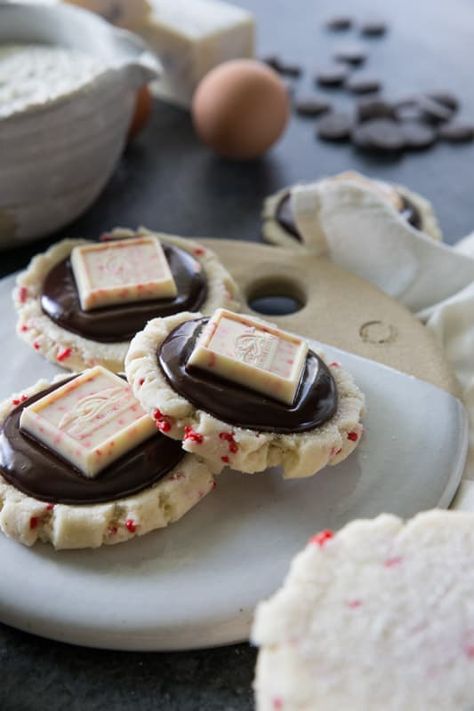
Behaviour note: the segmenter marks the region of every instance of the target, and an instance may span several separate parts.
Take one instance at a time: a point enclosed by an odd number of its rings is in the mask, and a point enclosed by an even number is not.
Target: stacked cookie
[[[285,477],[305,477],[346,458],[361,440],[364,397],[339,363],[328,363],[303,340],[262,321],[238,313],[241,303],[238,288],[212,252],[196,242],[146,231],[116,230],[97,243],[67,240],[36,257],[19,279],[14,298],[19,317],[17,333],[42,356],[73,372],[50,383],[42,381],[4,403],[0,412],[0,528],[5,534],[29,546],[39,540],[52,543],[56,548],[81,548],[121,542],[176,521],[213,489],[216,477],[227,464],[248,474],[281,465]]]

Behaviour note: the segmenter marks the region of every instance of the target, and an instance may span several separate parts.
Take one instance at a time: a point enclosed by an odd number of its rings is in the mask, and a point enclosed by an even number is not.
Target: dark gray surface
[[[32,255],[57,238],[68,235],[93,236],[118,224],[134,227],[140,224],[184,235],[201,235],[250,240],[259,239],[259,214],[263,197],[281,186],[352,168],[389,180],[398,181],[426,195],[435,205],[448,243],[473,230],[474,146],[440,144],[424,153],[383,161],[358,154],[348,145],[335,146],[315,141],[313,121],[294,116],[284,138],[264,160],[246,164],[227,163],[211,155],[194,137],[188,114],[157,103],[152,121],[134,145],[129,148],[100,200],[90,211],[62,233],[37,244],[0,255],[0,275],[24,266]],[[0,626],[0,661],[2,668],[0,707],[3,711],[110,709],[221,709],[243,711],[252,708],[251,689],[255,652],[245,645],[207,651],[172,654],[131,654],[82,649],[47,641]],[[321,30],[322,21],[339,10],[361,18],[376,12],[389,21],[391,29],[385,38],[364,40],[370,55],[366,67],[384,79],[387,97],[398,96],[414,91],[449,88],[461,95],[463,117],[474,119],[474,89],[472,85],[472,38],[474,31],[474,6],[471,0],[399,0],[391,5],[383,0],[297,0],[243,0],[239,3],[254,10],[259,20],[259,55],[278,52],[285,60],[301,62],[307,69],[305,77],[294,85],[309,90],[312,74],[318,63],[326,64],[333,48],[347,37]],[[325,91],[340,108],[353,103],[341,92]]]

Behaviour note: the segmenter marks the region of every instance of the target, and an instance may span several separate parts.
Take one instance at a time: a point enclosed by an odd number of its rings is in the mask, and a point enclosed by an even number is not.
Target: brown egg
[[[221,156],[241,160],[256,158],[264,153],[283,133],[289,117],[289,101],[287,89],[276,73],[266,65],[258,61],[241,59],[225,62],[209,72],[200,83],[193,97],[192,111],[195,128],[201,140]]]
[[[152,96],[150,90],[146,84],[138,90],[134,112],[128,132],[128,141],[133,140],[138,135],[148,122],[152,111]]]

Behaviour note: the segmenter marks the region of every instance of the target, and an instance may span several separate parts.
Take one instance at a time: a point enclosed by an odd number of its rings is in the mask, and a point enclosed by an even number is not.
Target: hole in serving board
[[[286,315],[298,312],[306,305],[306,297],[301,286],[293,282],[286,281],[281,280],[266,280],[250,286],[247,291],[247,302],[249,307],[254,311],[260,314],[275,316],[282,315]]]

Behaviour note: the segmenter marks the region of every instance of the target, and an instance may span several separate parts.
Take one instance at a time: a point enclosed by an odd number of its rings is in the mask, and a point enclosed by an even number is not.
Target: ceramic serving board
[[[0,619],[6,623],[46,637],[84,645],[127,650],[170,650],[218,645],[246,640],[255,604],[279,587],[293,556],[316,530],[340,527],[353,518],[373,516],[385,510],[408,518],[422,509],[449,505],[462,475],[467,445],[467,423],[463,405],[445,389],[326,344],[324,351],[351,371],[367,398],[366,430],[359,447],[349,459],[306,480],[284,481],[278,469],[251,476],[228,470],[219,476],[217,489],[178,523],[122,545],[94,550],[56,552],[44,543],[29,549],[0,535],[1,576],[0,581]],[[4,367],[0,375],[0,396],[6,396],[42,376],[50,377],[59,371],[15,338],[10,296],[13,279],[0,281],[0,335]],[[390,321],[398,327],[405,322],[390,313]],[[421,350],[429,357],[428,341]]]

